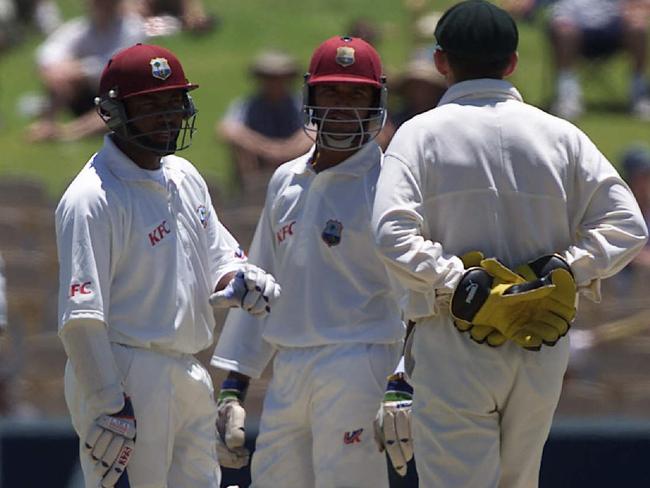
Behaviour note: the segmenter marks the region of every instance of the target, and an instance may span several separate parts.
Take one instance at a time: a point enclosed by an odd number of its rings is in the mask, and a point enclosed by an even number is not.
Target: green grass
[[[284,49],[297,56],[305,67],[315,46],[327,37],[344,32],[351,19],[362,15],[382,25],[383,37],[379,46],[388,74],[395,73],[408,58],[415,47],[412,43],[414,36],[409,14],[398,0],[206,0],[207,7],[220,16],[222,23],[219,29],[207,36],[180,35],[153,41],[171,48],[179,55],[191,80],[202,85],[193,95],[199,109],[198,130],[193,146],[182,154],[199,167],[205,177],[217,182],[222,188],[228,188],[231,180],[231,169],[227,150],[213,135],[214,124],[223,114],[230,100],[253,90],[247,75],[247,68],[252,58],[261,48],[272,47]],[[34,70],[33,50],[42,40],[32,33],[22,46],[0,57],[0,114],[3,124],[0,128],[0,174],[29,175],[45,181],[52,196],[57,198],[82,165],[101,143],[99,138],[73,143],[27,144],[23,134],[28,122],[17,114],[16,103],[21,94],[40,89]],[[543,105],[552,91],[549,58],[543,34],[539,26],[521,24],[520,66],[513,80],[528,102]],[[591,136],[607,156],[615,162],[621,151],[632,140],[649,140],[650,125],[632,120],[620,109],[615,111],[595,110],[578,123]],[[624,106],[627,88],[627,67],[624,59],[617,59],[606,65],[606,84],[591,82],[585,84],[587,100],[593,104]],[[61,0],[66,19],[81,12],[79,0]],[[445,0],[434,4],[440,9],[454,2]]]

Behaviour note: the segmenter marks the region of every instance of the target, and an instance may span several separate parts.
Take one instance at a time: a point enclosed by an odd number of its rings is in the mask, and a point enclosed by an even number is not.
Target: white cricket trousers
[[[113,353],[123,378],[125,392],[130,396],[136,419],[136,438],[134,452],[127,469],[131,488],[219,488],[221,475],[216,453],[216,407],[213,397],[213,386],[208,372],[193,356],[185,354],[162,353],[152,350],[112,344]],[[100,479],[94,472],[90,456],[84,451],[83,442],[89,427],[94,419],[89,417],[84,399],[77,385],[73,370],[68,362],[65,373],[65,396],[75,429],[80,438],[80,455],[86,488],[98,488]]]
[[[420,487],[430,488],[537,488],[542,452],[559,398],[569,355],[568,335],[552,347],[544,347],[539,351],[528,351],[509,341],[498,349],[474,342],[467,333],[460,333],[446,316],[419,321],[415,327],[412,350],[415,367],[411,378],[414,391],[412,430]]]
[[[391,374],[396,366],[401,352],[401,342],[392,344],[346,344],[297,348],[281,348],[276,355],[273,365],[273,375],[265,397],[256,449],[252,459],[252,488],[388,488],[387,464],[384,455],[379,452],[373,437],[373,421],[383,398],[387,376]]]

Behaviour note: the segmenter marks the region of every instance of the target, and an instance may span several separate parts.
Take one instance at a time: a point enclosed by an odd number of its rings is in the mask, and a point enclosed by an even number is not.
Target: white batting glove
[[[213,307],[218,308],[240,307],[253,315],[263,317],[271,311],[271,306],[280,296],[281,288],[272,275],[254,265],[246,264],[235,276],[224,289],[211,295],[210,302]]]
[[[226,379],[223,384],[217,402],[217,419],[216,423],[217,433],[217,451],[219,464],[227,468],[240,469],[249,464],[250,451],[245,447],[245,422],[246,412],[241,403],[244,395],[245,387],[241,381],[230,379]]]
[[[84,444],[85,451],[90,455],[95,463],[95,469],[102,477],[100,487],[105,488],[114,487],[118,482],[124,473],[132,455],[135,443],[136,431],[136,422],[132,405],[129,397],[125,396],[124,407],[119,412],[110,415],[104,414],[97,418],[86,437]]]
[[[407,472],[407,463],[413,458],[413,446],[411,434],[411,416],[413,389],[405,379],[403,373],[397,373],[389,376],[385,395],[374,422],[375,441],[380,452],[386,451],[395,470],[401,476],[405,476]]]

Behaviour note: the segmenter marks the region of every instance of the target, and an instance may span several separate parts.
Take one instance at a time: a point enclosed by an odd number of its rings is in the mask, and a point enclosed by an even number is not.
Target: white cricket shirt
[[[239,268],[246,260],[237,242],[217,218],[204,180],[188,161],[173,155],[162,158],[165,185],[151,172],[140,168],[121,152],[108,135],[100,152],[93,156],[69,186],[56,209],[56,227],[60,269],[59,324],[61,329],[71,320],[89,318],[106,322],[111,342],[140,347],[153,347],[184,353],[195,353],[212,344],[214,324],[213,312],[208,299],[221,277]]]
[[[398,295],[377,252],[370,224],[373,196],[381,165],[382,153],[378,145],[371,142],[337,166],[315,173],[309,164],[313,151],[279,167],[270,181],[264,210],[257,227],[249,255],[250,261],[273,274],[282,288],[282,294],[267,317],[261,320],[235,309],[230,311],[218,342],[212,362],[215,366],[258,377],[271,357],[275,347],[305,347],[347,343],[393,343],[403,338],[404,333]]]
[[[583,132],[570,123],[524,103],[518,91],[507,81],[483,79],[461,82],[450,87],[437,107],[406,122],[396,133],[387,150],[377,187],[373,211],[373,224],[378,245],[388,267],[411,293],[407,316],[413,318],[436,314],[434,289],[451,294],[463,272],[463,265],[458,256],[473,250],[481,250],[488,256],[495,256],[509,266],[519,265],[545,254],[559,252],[568,260],[581,291],[597,300],[599,296],[599,280],[613,275],[625,266],[647,241],[647,230],[639,208],[631,192],[613,167]]]

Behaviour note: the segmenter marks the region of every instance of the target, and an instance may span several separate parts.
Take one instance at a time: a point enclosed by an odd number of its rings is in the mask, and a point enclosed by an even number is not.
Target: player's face
[[[365,119],[370,111],[365,109],[371,107],[375,101],[375,91],[370,85],[347,83],[334,83],[330,84],[316,85],[313,94],[315,107],[323,107],[317,110],[319,118],[323,116],[322,129],[334,133],[339,132],[343,134],[358,131],[361,118]]]
[[[141,95],[126,99],[125,106],[132,132],[140,135],[155,146],[166,147],[174,147],[185,115],[184,107],[185,103],[184,92],[180,89],[160,92]]]

